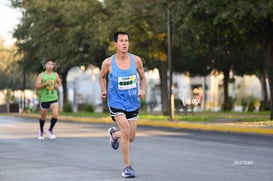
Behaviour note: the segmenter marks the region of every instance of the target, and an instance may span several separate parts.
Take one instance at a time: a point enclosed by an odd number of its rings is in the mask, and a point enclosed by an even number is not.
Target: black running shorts
[[[58,100],[55,100],[47,102],[42,102],[40,103],[40,107],[43,109],[49,109],[51,104],[58,103]]]
[[[121,114],[125,115],[126,119],[129,120],[137,120],[138,117],[139,109],[132,111],[129,112],[121,109],[117,109],[112,107],[109,107],[110,114],[113,121],[115,121],[115,118],[114,117],[118,115],[122,115]]]

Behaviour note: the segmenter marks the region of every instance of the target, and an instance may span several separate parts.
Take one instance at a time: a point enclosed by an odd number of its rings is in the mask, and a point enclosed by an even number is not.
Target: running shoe
[[[38,140],[42,140],[40,141],[44,140],[43,132],[40,131],[38,136]]]
[[[56,137],[53,133],[53,131],[48,130],[47,132],[49,139],[54,140],[52,139],[56,139]]]
[[[135,177],[135,173],[134,169],[130,166],[126,166],[128,167],[125,167],[122,173],[122,176],[125,178],[134,178]]]
[[[114,139],[113,134],[113,133],[117,131],[118,130],[114,127],[110,128],[109,127],[108,131],[110,138],[110,143],[113,149],[116,150],[119,148],[119,140],[118,139]]]

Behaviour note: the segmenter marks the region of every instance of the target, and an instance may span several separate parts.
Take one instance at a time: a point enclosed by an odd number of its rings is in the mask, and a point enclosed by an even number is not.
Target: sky
[[[13,9],[8,6],[9,2],[9,0],[0,0],[0,37],[4,39],[4,44],[5,46],[9,46],[13,44],[15,41],[16,40],[12,38],[12,33],[17,24],[19,23],[21,15],[21,12],[18,11]]]

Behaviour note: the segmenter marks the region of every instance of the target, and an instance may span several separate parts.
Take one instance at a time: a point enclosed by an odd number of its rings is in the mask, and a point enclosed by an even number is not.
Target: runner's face
[[[46,70],[51,71],[54,67],[54,62],[53,61],[49,61],[45,64]]]
[[[125,53],[129,52],[128,51],[129,45],[129,40],[127,35],[120,34],[119,33],[117,42],[115,42],[115,46],[116,46],[118,52]]]

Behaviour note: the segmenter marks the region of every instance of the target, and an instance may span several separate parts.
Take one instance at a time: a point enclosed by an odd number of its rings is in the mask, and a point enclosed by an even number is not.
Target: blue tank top
[[[137,68],[134,60],[132,54],[129,54],[130,60],[130,68],[126,70],[121,70],[117,65],[115,60],[115,56],[113,55],[111,59],[112,66],[112,70],[110,74],[109,72],[108,78],[109,82],[108,87],[108,106],[111,107],[118,109],[121,109],[128,112],[137,110],[140,106],[140,104],[138,96],[138,91],[137,72]]]

